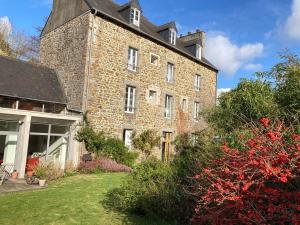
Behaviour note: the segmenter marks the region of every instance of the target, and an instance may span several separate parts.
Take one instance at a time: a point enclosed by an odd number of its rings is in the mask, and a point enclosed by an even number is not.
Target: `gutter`
[[[92,15],[92,27],[91,31],[89,47],[88,66],[88,71],[85,83],[85,93],[83,105],[83,112],[86,112],[88,108],[88,104],[89,86],[89,79],[91,72],[91,68],[92,52],[93,40],[94,32],[94,28],[95,16],[97,15],[98,11],[96,10],[90,12],[94,15]]]

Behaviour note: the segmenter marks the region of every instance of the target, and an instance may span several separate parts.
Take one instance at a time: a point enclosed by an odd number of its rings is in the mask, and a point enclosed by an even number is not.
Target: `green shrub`
[[[123,141],[119,139],[106,137],[103,132],[98,132],[94,131],[91,127],[87,126],[80,130],[77,134],[75,139],[80,142],[85,143],[86,148],[88,152],[95,154],[96,158],[103,157],[103,156],[130,167],[133,167],[135,162],[138,157],[138,153],[134,152],[130,152],[126,146],[125,146]]]
[[[138,165],[136,169],[129,175],[127,180],[123,183],[122,187],[111,191],[108,195],[105,202],[108,207],[120,210],[159,218],[167,219],[169,220],[175,218],[177,213],[177,208],[181,206],[176,200],[176,185],[172,179],[172,172],[171,167],[158,160],[153,158],[150,158],[139,165]]]
[[[106,139],[105,143],[101,152],[102,155],[104,156],[112,159],[119,163],[132,167],[133,167],[134,164],[138,156],[138,153],[134,152],[130,152],[126,146],[125,146],[123,141],[118,139],[113,138],[110,138]]]
[[[161,139],[154,130],[147,130],[143,132],[139,135],[137,137],[135,132],[133,135],[133,140],[132,140],[134,148],[141,151],[146,159],[150,157],[154,148],[160,146],[161,140]]]
[[[108,194],[106,202],[108,206],[121,211],[129,211],[135,213],[164,219],[170,221],[175,221],[180,224],[187,224],[193,212],[192,205],[196,203],[193,197],[189,192],[189,189],[192,185],[195,168],[199,169],[199,165],[207,166],[212,158],[219,153],[217,146],[219,145],[218,142],[212,142],[215,135],[210,129],[197,134],[195,140],[189,135],[183,135],[178,137],[175,141],[177,152],[173,160],[170,164],[166,164],[154,158],[150,158],[139,165],[137,167],[121,187],[112,191]]]

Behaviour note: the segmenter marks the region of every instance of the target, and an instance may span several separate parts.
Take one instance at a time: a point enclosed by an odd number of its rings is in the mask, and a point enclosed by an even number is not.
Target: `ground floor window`
[[[28,160],[34,158],[39,158],[48,162],[52,162],[59,165],[63,168],[65,164],[68,144],[69,138],[69,126],[64,126],[48,124],[32,124],[31,126],[29,139],[28,152]]]
[[[133,147],[132,144],[133,146],[132,142],[133,130],[131,130],[125,129],[123,134],[123,138],[125,146],[128,147],[129,150],[132,150]]]

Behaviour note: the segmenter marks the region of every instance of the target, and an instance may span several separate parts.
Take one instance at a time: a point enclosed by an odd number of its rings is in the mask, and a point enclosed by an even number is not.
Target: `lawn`
[[[104,198],[107,191],[111,189],[119,186],[126,175],[122,174],[101,174],[97,175],[80,175],[63,179],[52,184],[46,189],[36,191],[10,194],[0,195],[0,225],[44,225],[48,224],[55,225],[70,225],[75,224],[90,225],[119,225],[123,224],[130,225],[169,225],[166,223],[158,222],[150,219],[106,210],[101,203]]]

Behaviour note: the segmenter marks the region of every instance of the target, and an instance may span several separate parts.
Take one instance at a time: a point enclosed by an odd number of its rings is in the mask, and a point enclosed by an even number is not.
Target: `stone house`
[[[123,138],[127,146],[131,148],[131,135],[134,130],[138,133],[148,129],[155,129],[162,137],[162,147],[157,150],[157,156],[167,159],[172,152],[172,140],[179,134],[185,132],[193,133],[202,129],[207,125],[198,114],[204,109],[216,105],[217,79],[217,70],[205,57],[205,33],[201,30],[182,36],[178,36],[175,22],[170,22],[159,26],[152,23],[143,16],[142,8],[138,0],[133,0],[123,5],[119,5],[110,0],[54,0],[52,11],[43,30],[41,38],[41,64],[56,70],[66,94],[69,108],[83,112],[88,112],[88,118],[95,129],[103,131],[116,137]]]

